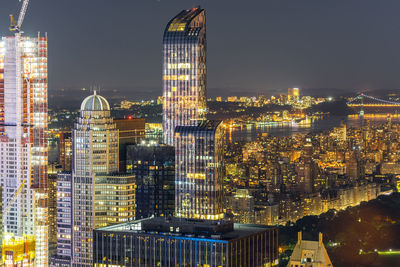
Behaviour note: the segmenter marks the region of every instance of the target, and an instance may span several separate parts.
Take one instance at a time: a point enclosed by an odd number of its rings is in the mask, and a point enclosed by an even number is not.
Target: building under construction
[[[37,266],[48,266],[48,221],[47,145],[47,37],[39,34],[35,37],[22,36],[21,27],[29,0],[23,0],[22,7],[17,23],[11,16],[10,30],[14,32],[14,36],[7,36],[0,39],[0,179],[0,184],[2,188],[2,209],[3,219],[2,224],[5,238],[3,242],[3,257],[7,266],[16,266],[20,253],[24,254],[19,245],[23,243],[25,248],[29,242],[29,255],[22,255],[23,258],[29,257],[29,262]],[[5,246],[7,246],[7,254],[4,254]],[[33,254],[31,252],[32,248],[36,248]]]

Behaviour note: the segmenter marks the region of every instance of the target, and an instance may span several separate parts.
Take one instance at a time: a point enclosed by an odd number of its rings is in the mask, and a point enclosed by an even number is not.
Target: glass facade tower
[[[206,120],[201,122],[196,126],[177,126],[175,133],[175,181],[176,185],[175,190],[175,216],[183,218],[194,219],[219,220],[223,218],[222,198],[223,194],[223,130],[220,121],[210,121]]]
[[[205,10],[198,8],[194,8],[190,10],[184,10],[175,17],[168,23],[164,33],[163,44],[163,117],[164,143],[168,145],[174,145],[174,131],[176,126],[183,125],[196,125],[198,121],[203,119],[206,111],[206,29]]]
[[[18,237],[35,235],[36,245],[35,262],[36,266],[48,266],[48,192],[47,169],[48,162],[47,133],[48,120],[47,115],[47,37],[39,35],[35,38],[22,36],[18,33],[14,36],[0,38],[0,174],[0,185],[3,191],[3,219],[2,224],[3,230]]]
[[[139,145],[131,145],[127,146],[127,172],[133,174],[136,180],[136,188],[135,192],[136,202],[135,219],[141,219],[153,216],[170,216],[174,214],[175,208],[175,152],[174,147],[166,145],[150,145],[143,144]]]

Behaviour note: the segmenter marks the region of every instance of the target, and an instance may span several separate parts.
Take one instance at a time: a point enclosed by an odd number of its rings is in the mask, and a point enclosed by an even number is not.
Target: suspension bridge
[[[365,112],[370,113],[400,113],[400,103],[392,101],[382,99],[370,96],[363,93],[361,93],[347,102],[347,106],[358,111],[362,116]]]

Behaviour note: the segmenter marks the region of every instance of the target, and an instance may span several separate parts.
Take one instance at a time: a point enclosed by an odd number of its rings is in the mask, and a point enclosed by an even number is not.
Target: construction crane
[[[21,184],[19,186],[16,191],[15,190],[12,196],[7,202],[6,206],[3,211],[3,218],[5,217],[11,208],[15,201],[17,197],[21,192],[24,186],[25,182],[25,180],[23,180]]]
[[[12,207],[14,203],[17,198],[17,197],[21,192],[23,189],[25,184],[25,180],[22,181],[22,182],[14,192],[10,199],[8,200],[6,205],[4,209],[3,210],[3,215],[2,213],[3,220],[5,219],[8,213]],[[5,232],[7,233],[7,228],[5,228]],[[4,223],[3,224],[4,226]]]
[[[29,2],[29,0],[23,0],[22,6],[19,14],[18,21],[16,22],[13,15],[11,13],[10,16],[10,25],[9,30],[12,32],[19,33],[21,32],[21,28],[27,9]],[[21,0],[18,1],[21,2]]]

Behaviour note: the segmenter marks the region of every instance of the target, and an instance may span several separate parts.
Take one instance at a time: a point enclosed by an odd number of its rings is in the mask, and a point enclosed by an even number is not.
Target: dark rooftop
[[[217,221],[201,220],[159,217],[149,218],[112,226],[110,226],[98,229],[95,231],[113,232],[146,234],[155,235],[168,235],[172,236],[205,239],[210,239],[223,240],[227,241],[266,231],[275,228],[270,226],[247,224],[238,224],[226,221]]]

